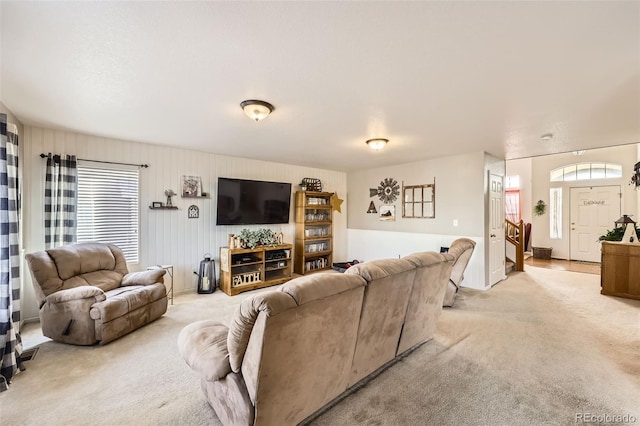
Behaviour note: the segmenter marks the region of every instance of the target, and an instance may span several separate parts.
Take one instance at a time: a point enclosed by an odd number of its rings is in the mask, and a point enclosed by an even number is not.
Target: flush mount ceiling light
[[[541,139],[547,141],[552,139],[553,138],[553,134],[551,133],[546,133],[541,136]]]
[[[385,147],[388,142],[389,142],[388,139],[380,138],[376,138],[374,139],[370,139],[366,141],[366,143],[371,149],[375,150],[379,150]]]
[[[247,116],[257,122],[265,118],[275,109],[273,105],[267,102],[259,100],[246,100],[242,102],[241,101],[240,105]]]

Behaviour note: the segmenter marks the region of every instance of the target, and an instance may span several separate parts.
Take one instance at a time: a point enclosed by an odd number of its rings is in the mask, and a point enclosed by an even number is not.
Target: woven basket
[[[322,184],[320,180],[321,179],[311,178],[303,178],[303,183],[304,181],[307,185],[307,190],[311,191],[322,192]]]
[[[533,257],[539,259],[551,259],[551,256],[552,248],[536,247],[532,247],[533,251]]]

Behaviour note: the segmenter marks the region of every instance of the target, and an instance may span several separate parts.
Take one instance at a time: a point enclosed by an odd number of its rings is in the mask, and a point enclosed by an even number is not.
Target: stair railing
[[[522,220],[517,224],[505,218],[505,240],[514,245],[516,254],[515,265],[515,271],[524,271],[524,253],[525,249],[524,244],[524,223]]]

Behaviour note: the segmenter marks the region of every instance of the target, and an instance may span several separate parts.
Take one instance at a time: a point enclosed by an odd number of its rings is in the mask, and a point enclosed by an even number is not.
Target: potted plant
[[[539,200],[534,207],[534,213],[536,216],[540,216],[545,214],[546,210],[546,205],[544,201],[543,200]]]
[[[277,236],[272,230],[266,229],[261,229],[254,231],[245,228],[241,232],[239,236],[243,243],[247,248],[254,248],[258,246],[274,246],[278,244]]]
[[[299,185],[301,190],[302,191],[306,191],[307,189],[307,182],[303,179],[300,183]]]

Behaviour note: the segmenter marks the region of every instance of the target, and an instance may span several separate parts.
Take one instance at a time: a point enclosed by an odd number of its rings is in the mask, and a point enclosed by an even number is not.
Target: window
[[[550,188],[550,201],[549,205],[550,229],[550,239],[562,239],[562,188]]]
[[[521,219],[520,202],[520,190],[505,190],[505,217],[510,221],[515,223],[519,223]]]
[[[606,163],[581,163],[564,166],[550,171],[550,181],[553,182],[598,179],[613,179],[622,177],[622,166],[618,164]]]
[[[97,241],[114,244],[121,248],[127,262],[138,262],[139,256],[138,230],[139,226],[139,170],[123,169],[112,169],[88,167],[78,165],[78,200],[77,223],[77,242]]]

